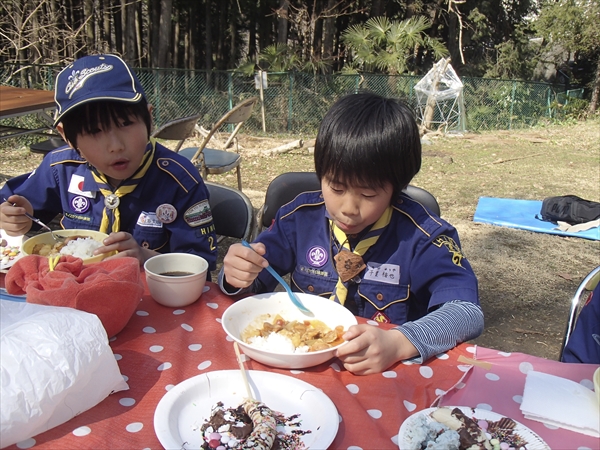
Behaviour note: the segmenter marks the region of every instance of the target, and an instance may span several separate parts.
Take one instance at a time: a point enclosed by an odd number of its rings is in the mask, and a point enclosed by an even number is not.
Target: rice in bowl
[[[308,352],[308,346],[302,345],[304,346],[295,347],[291,339],[278,333],[270,333],[267,337],[259,336],[255,336],[248,339],[247,342],[258,349],[276,353],[304,353]]]
[[[60,254],[65,255],[71,255],[83,259],[90,258],[94,256],[93,251],[101,246],[103,244],[90,237],[80,237],[66,243],[60,250]]]

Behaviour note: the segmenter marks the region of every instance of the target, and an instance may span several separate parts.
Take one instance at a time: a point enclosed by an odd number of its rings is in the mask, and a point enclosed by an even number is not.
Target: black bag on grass
[[[574,195],[568,195],[564,196],[558,196],[545,198],[542,203],[541,212],[537,217],[542,220],[556,223],[558,221],[566,222],[572,225],[592,221],[600,218],[600,203],[586,200]]]

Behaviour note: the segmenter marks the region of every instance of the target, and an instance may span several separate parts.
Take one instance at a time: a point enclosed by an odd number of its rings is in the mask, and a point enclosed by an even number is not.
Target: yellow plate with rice
[[[93,250],[102,244],[102,242],[108,235],[99,231],[80,229],[70,229],[66,230],[56,230],[54,234],[67,238],[80,237],[80,239],[70,239],[60,251],[61,254],[69,254],[82,258],[84,264],[90,264],[97,263],[110,256],[116,254],[116,252],[107,253],[95,256],[91,256]],[[43,256],[48,256],[55,255],[58,250],[56,247],[57,242],[53,239],[51,233],[47,232],[35,236],[28,239],[22,244],[21,251],[24,255],[40,254]],[[90,237],[93,241],[85,239]]]

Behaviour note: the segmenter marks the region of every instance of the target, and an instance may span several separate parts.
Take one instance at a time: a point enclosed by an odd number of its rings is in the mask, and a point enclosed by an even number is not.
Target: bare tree
[[[300,55],[306,66],[314,71],[330,72],[330,64],[336,53],[334,38],[336,34],[336,19],[342,16],[355,14],[363,11],[354,9],[354,5],[338,0],[323,0],[326,2],[323,8],[318,7],[318,2],[314,2],[312,10],[309,10],[307,5],[295,6],[290,4],[288,18],[295,31]],[[321,48],[315,48],[315,42],[322,43]],[[317,29],[323,34],[316,35]],[[320,21],[324,26],[316,26]]]
[[[122,0],[122,23],[124,34],[123,32],[124,39],[122,57],[131,63],[137,60],[136,24],[136,9],[135,0]],[[170,16],[169,18],[169,27],[170,25]]]
[[[53,0],[14,0],[3,5],[3,12],[0,16],[0,57],[5,63],[16,64],[16,69],[2,83],[10,82],[10,78],[19,76],[32,65],[52,63],[63,65],[71,60],[82,49],[86,47],[84,36],[84,29],[87,25],[89,18],[84,21],[76,27],[63,20],[61,10]],[[43,80],[27,79],[22,79],[22,85],[38,85]]]
[[[279,8],[276,12],[278,24],[278,28],[277,43],[286,44],[288,37],[288,22],[289,4],[289,0],[280,0]]]
[[[157,31],[160,37],[158,41],[158,67],[170,67],[171,65],[168,57],[171,49],[171,30],[172,23],[171,19],[172,11],[172,0],[160,0],[160,11],[159,28]]]
[[[205,70],[212,70],[212,28],[211,7],[211,0],[205,0],[206,3],[205,10]]]

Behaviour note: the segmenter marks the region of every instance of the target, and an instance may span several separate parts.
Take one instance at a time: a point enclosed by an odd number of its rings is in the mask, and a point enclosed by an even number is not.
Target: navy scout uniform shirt
[[[157,143],[155,147],[154,161],[134,191],[120,198],[119,208],[120,216],[120,230],[129,232],[141,246],[163,253],[175,252],[194,253],[204,257],[208,262],[211,270],[216,269],[217,243],[208,198],[208,191],[196,168],[185,158]],[[64,214],[60,224],[67,229],[99,229],[104,208],[104,199],[86,161],[73,149],[67,147],[50,152],[35,171],[8,180],[0,193],[7,198],[13,194],[24,196],[31,202],[35,213],[42,221],[50,221],[59,213]]]
[[[354,280],[347,283],[348,293],[345,305],[357,315],[381,322],[389,322],[397,325],[420,318],[443,303],[456,299],[479,304],[477,280],[469,263],[462,253],[457,233],[453,227],[405,194],[401,194],[394,203],[391,220],[375,244],[362,257],[367,266]],[[329,223],[321,191],[302,194],[279,210],[271,227],[259,235],[255,241],[265,243],[267,251],[265,257],[278,273],[291,273],[293,290],[329,297],[334,291],[338,278],[333,257],[339,252],[339,246],[330,230]],[[254,289],[262,292],[273,291],[277,283],[267,271],[261,271]]]

